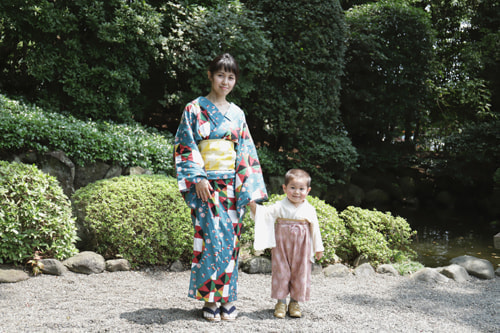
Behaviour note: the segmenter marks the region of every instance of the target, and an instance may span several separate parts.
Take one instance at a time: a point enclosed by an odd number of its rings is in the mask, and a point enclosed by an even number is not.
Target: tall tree
[[[43,106],[70,112],[79,117],[90,117],[96,119],[109,119],[121,121],[132,121],[133,109],[137,106],[135,98],[140,94],[140,81],[147,76],[150,64],[158,55],[161,15],[144,1],[100,0],[53,1],[47,0],[3,0],[0,4],[0,19],[5,36],[0,41],[0,56],[5,62],[0,63],[4,90],[16,92],[22,92],[17,88],[23,88],[19,77],[31,83],[24,86],[22,93]]]
[[[430,76],[430,64],[433,57],[433,36],[429,18],[424,11],[401,2],[382,1],[354,7],[345,14],[349,29],[347,59],[343,83],[342,102],[341,110],[343,118],[353,141],[355,147],[371,147],[391,142],[405,133],[405,142],[414,147],[422,119],[427,107],[429,95],[426,82]]]
[[[273,48],[269,56],[270,62],[269,69],[260,79],[252,99],[248,100],[246,105],[250,105],[252,114],[258,119],[259,127],[264,130],[259,134],[268,144],[269,148],[283,157],[282,162],[287,168],[299,166],[309,170],[320,184],[335,183],[354,167],[357,155],[346,134],[340,119],[339,106],[340,79],[344,62],[345,44],[344,46],[345,28],[342,8],[337,0],[289,1],[259,0],[246,0],[245,4],[266,14],[265,30],[270,31]]]

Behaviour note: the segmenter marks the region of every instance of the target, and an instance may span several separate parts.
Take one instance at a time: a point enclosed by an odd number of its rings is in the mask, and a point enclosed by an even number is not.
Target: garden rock
[[[25,272],[21,270],[15,269],[0,269],[0,283],[14,283],[29,279],[29,275]]]
[[[368,263],[370,262],[369,258],[364,255],[360,255],[354,260],[353,265],[355,267],[357,267],[363,264]]]
[[[68,270],[59,260],[53,259],[43,259],[38,262],[41,264],[41,269],[42,273],[46,274],[55,275],[59,276],[64,274]]]
[[[260,256],[258,257],[253,257],[248,259],[244,261],[242,265],[242,269],[245,273],[252,274],[266,274],[271,273],[272,269],[271,268],[271,261],[270,259],[265,257]]]
[[[312,268],[311,273],[313,275],[317,275],[322,273],[322,266],[316,262],[312,264]]]
[[[450,280],[447,277],[441,274],[436,270],[431,268],[423,268],[412,275],[412,279],[419,281],[433,283],[446,283]]]
[[[75,192],[74,184],[75,172],[75,166],[73,162],[69,159],[63,151],[50,151],[40,157],[38,162],[40,170],[55,177],[59,182],[62,188],[64,193],[69,197]]]
[[[398,276],[399,274],[399,273],[392,265],[388,264],[383,264],[379,266],[378,266],[376,270],[377,273],[381,274],[385,274],[391,276]]]
[[[177,260],[171,264],[169,269],[173,272],[181,272],[185,270],[185,266],[184,265],[180,260]]]
[[[335,265],[330,265],[323,269],[323,272],[325,276],[330,277],[343,277],[347,276],[351,274],[349,270],[349,268],[344,265],[340,264],[333,264]]]
[[[375,271],[373,267],[368,263],[365,263],[354,269],[354,274],[358,276],[371,276],[375,275]]]
[[[446,267],[440,268],[437,269],[439,273],[440,273],[449,278],[452,279],[457,282],[464,282],[470,279],[470,276],[465,268],[459,265],[453,264],[451,265]]]
[[[500,267],[498,268],[497,268],[495,272],[496,276],[500,276]]]
[[[452,259],[450,263],[459,265],[465,268],[469,274],[477,277],[483,279],[493,279],[495,276],[493,265],[488,260],[482,259],[477,258],[472,256],[465,255],[458,257]]]
[[[62,262],[70,271],[78,273],[87,274],[91,274],[102,273],[105,268],[105,259],[100,255],[94,252],[88,251],[84,251]]]
[[[79,166],[76,167],[76,171],[74,183],[75,189],[80,189],[78,188],[84,187],[89,184],[105,178],[108,173],[112,167],[112,166],[106,163],[102,162],[96,162],[87,165],[83,167]]]
[[[107,260],[105,263],[106,270],[110,272],[125,271],[129,271],[131,267],[129,261],[125,259],[110,259],[112,260]]]

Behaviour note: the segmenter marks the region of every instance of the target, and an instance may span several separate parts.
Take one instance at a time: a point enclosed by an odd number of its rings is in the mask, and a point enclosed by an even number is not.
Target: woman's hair
[[[228,53],[225,53],[218,56],[210,62],[208,69],[210,72],[212,74],[218,71],[222,70],[226,72],[231,72],[235,74],[236,78],[236,80],[238,80],[239,74],[239,67],[235,59]]]
[[[288,183],[294,179],[302,179],[306,180],[307,186],[310,187],[311,183],[311,178],[309,174],[305,171],[301,169],[290,169],[285,175],[285,186],[289,184]]]

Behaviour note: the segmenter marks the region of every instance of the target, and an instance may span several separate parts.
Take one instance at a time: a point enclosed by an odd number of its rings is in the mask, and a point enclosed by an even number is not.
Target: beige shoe
[[[299,318],[303,315],[302,314],[300,308],[299,303],[294,301],[289,303],[289,313],[290,317]]]
[[[287,306],[286,304],[278,301],[275,307],[274,316],[278,318],[285,318],[287,310]]]

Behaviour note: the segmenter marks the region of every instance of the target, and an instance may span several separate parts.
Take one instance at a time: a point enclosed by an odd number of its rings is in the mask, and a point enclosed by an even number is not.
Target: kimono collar
[[[234,117],[232,117],[233,111],[233,103],[230,103],[230,105],[225,115],[209,100],[205,97],[201,96],[200,98],[199,96],[199,103],[202,108],[206,110],[207,110],[208,115],[214,124],[217,126],[223,122],[225,117],[226,118],[230,120]]]

